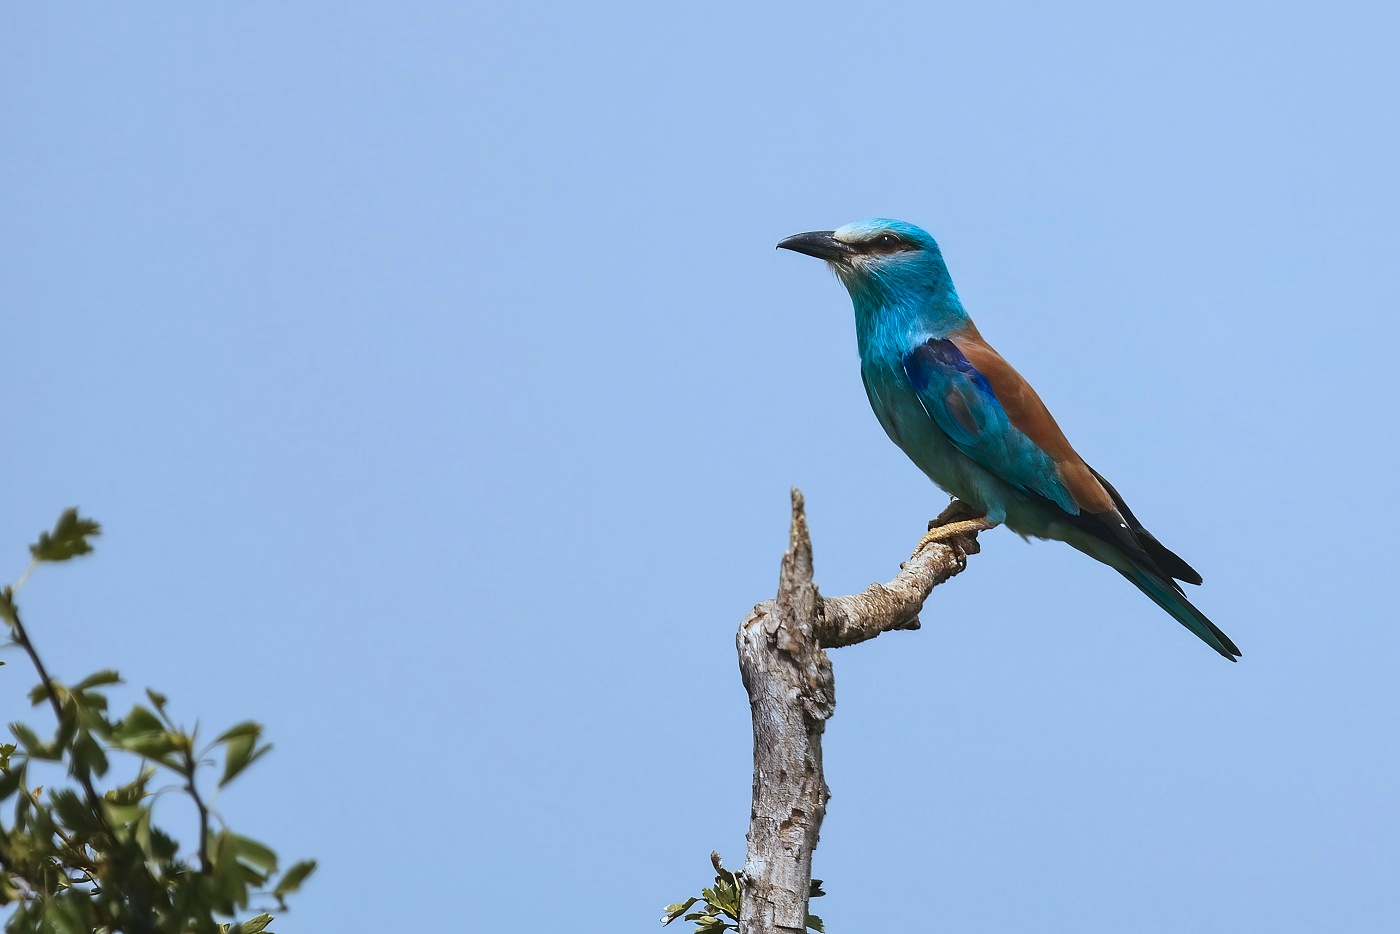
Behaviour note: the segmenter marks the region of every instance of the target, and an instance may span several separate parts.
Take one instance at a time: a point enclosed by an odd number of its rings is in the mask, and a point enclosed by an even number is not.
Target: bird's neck
[[[972,325],[950,280],[945,275],[938,283],[926,283],[920,289],[892,288],[886,282],[847,283],[852,298],[856,320],[858,345],[862,361],[873,362],[879,360],[902,361],[904,354],[930,338],[943,338]]]

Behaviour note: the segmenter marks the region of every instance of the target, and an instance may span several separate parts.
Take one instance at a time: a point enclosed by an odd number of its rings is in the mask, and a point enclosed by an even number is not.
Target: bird
[[[1235,661],[1242,655],[1233,641],[1189,601],[1180,583],[1201,584],[1201,575],[1145,529],[1113,485],[1081,458],[1031,385],[983,338],[961,302],[937,242],[924,229],[903,221],[876,217],[829,230],[800,233],[783,239],[776,247],[824,260],[845,286],[853,303],[862,378],[871,407],[887,435],[936,485],[976,510],[991,525],[1003,524],[1023,537],[1062,541],[1117,571],[1150,599],[1227,660]]]

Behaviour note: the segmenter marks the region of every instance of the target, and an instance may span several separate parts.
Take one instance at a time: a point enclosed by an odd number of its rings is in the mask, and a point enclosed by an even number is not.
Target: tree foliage
[[[722,934],[726,931],[738,931],[744,885],[744,874],[725,869],[718,853],[711,853],[711,861],[716,873],[715,883],[710,887],[703,888],[700,897],[691,897],[684,902],[667,905],[660,921],[665,927],[680,918],[695,923],[694,934]],[[808,913],[806,921],[806,929],[824,934],[825,928],[821,917]],[[822,888],[822,880],[814,879],[810,882],[809,899],[826,895]]]
[[[33,705],[48,703],[58,721],[51,736],[21,722],[9,724],[15,742],[0,744],[0,905],[12,907],[5,932],[134,932],[140,934],[255,934],[266,931],[273,916],[262,909],[275,905],[279,910],[315,868],[314,861],[301,861],[280,872],[278,856],[266,844],[233,832],[207,804],[200,774],[209,765],[218,769],[217,788],[225,787],[272,747],[262,741],[262,726],[248,720],[201,744],[198,727],[187,729],[172,718],[167,698],[152,689],[120,719],[110,716],[106,689],[122,682],[116,670],[101,670],[70,686],[50,677],[23,623],[15,595],[36,567],[90,553],[101,526],[70,509],[30,549],[32,562],[16,584],[0,590],[0,612],[14,645],[26,652],[41,681],[29,694]],[[197,846],[186,848],[154,821],[153,806],[158,797],[171,792],[185,797],[199,824]],[[66,784],[46,788],[30,783],[40,763],[56,763],[66,770]],[[135,777],[99,793],[95,784],[113,772],[113,757],[129,760]]]

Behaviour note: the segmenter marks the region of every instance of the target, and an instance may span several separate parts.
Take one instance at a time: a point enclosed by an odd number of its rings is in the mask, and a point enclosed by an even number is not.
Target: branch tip
[[[789,550],[795,552],[803,548],[810,550],[810,536],[805,514],[805,499],[800,489],[793,487],[791,491],[791,508],[792,514],[790,530],[790,541]]]
[[[813,578],[813,564],[811,540],[805,514],[805,501],[800,489],[794,487],[791,491],[791,504],[792,512],[789,547],[781,563],[778,603],[781,608],[784,604],[784,598],[810,586]]]

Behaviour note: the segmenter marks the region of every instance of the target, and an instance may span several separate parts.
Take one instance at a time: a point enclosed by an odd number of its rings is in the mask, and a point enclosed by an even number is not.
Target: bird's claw
[[[990,529],[995,525],[982,516],[971,518],[939,525],[932,525],[928,531],[921,539],[914,551],[915,556],[928,545],[934,543],[946,543],[949,539]]]

